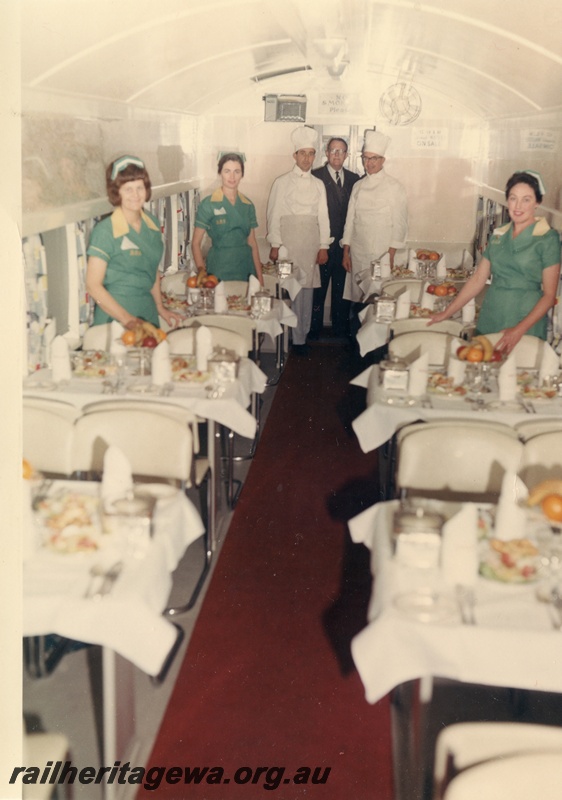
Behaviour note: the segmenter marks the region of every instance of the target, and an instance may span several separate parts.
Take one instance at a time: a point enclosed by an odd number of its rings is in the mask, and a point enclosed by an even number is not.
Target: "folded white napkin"
[[[462,361],[455,356],[459,346],[459,340],[455,338],[451,341],[447,362],[447,376],[452,378],[454,386],[462,385],[465,376],[467,361]]]
[[[499,397],[500,401],[505,402],[514,400],[517,392],[517,377],[515,357],[512,353],[507,359],[504,364],[500,367],[498,377]]]
[[[103,505],[105,509],[111,511],[113,503],[117,500],[127,496],[133,489],[133,483],[131,467],[129,461],[121,449],[111,444],[106,451],[104,457],[103,472],[101,484],[101,497]]]
[[[207,326],[200,326],[196,332],[196,340],[195,345],[197,370],[201,372],[206,372],[208,367],[208,360],[212,352],[212,337],[211,332]]]
[[[464,504],[460,511],[445,523],[442,530],[441,567],[442,574],[446,583],[452,586],[471,586],[476,582],[478,571],[478,515],[476,506],[472,504]]]
[[[447,272],[447,260],[445,252],[437,263],[436,270],[436,278],[446,278]]]
[[[463,306],[461,313],[462,317],[462,323],[468,324],[474,322],[476,310],[475,303],[475,299],[473,298]]]
[[[68,345],[63,336],[56,336],[53,341],[51,348],[51,361],[52,377],[54,382],[69,381],[71,376],[71,366]]]
[[[380,274],[381,278],[387,278],[391,276],[390,257],[389,253],[385,253],[380,260],[380,266],[381,270]]]
[[[410,289],[404,289],[397,297],[397,302],[396,306],[395,319],[404,319],[409,317],[410,311],[411,298]]]
[[[162,340],[154,350],[152,357],[151,368],[152,384],[159,386],[170,383],[172,379],[172,375],[169,344],[167,340]]]
[[[412,362],[409,368],[408,389],[408,394],[413,397],[421,396],[426,393],[428,378],[429,354],[426,352],[419,356],[416,360]]]
[[[545,341],[543,344],[543,348],[539,372],[539,384],[540,386],[545,378],[558,375],[558,373],[560,366],[560,357],[554,350],[549,343]]]
[[[111,354],[117,356],[125,356],[127,349],[122,340],[122,335],[125,329],[118,321],[112,320],[110,327],[110,345],[109,349]]]
[[[434,309],[435,298],[435,294],[431,294],[427,291],[427,287],[431,284],[427,282],[424,287],[424,291],[422,295],[421,305],[424,308],[432,310]]]
[[[416,258],[416,251],[411,249],[410,248],[408,256],[408,269],[416,273],[418,264]]]
[[[257,277],[250,274],[248,282],[248,293],[247,298],[249,303],[251,304],[251,299],[255,293],[261,290],[261,286]]]
[[[525,537],[527,525],[527,515],[525,509],[520,505],[528,495],[527,488],[521,479],[512,471],[507,471],[503,478],[500,496],[496,510],[494,533],[495,538],[502,540],[520,539]]]
[[[214,292],[214,309],[216,313],[224,313],[228,308],[226,289],[222,281],[216,285]]]

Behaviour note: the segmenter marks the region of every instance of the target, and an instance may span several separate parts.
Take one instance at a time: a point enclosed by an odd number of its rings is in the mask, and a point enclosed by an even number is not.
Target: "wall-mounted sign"
[[[449,129],[441,127],[420,127],[412,130],[411,137],[411,145],[413,149],[430,151],[445,150],[448,148],[448,141]]]
[[[556,150],[558,137],[556,131],[547,129],[524,129],[520,131],[521,141],[521,151],[527,152],[532,151],[546,151],[551,152]]]
[[[351,114],[357,113],[357,100],[356,95],[351,94],[332,92],[334,93],[323,93],[319,94],[319,102],[318,111],[319,113],[333,116]]]

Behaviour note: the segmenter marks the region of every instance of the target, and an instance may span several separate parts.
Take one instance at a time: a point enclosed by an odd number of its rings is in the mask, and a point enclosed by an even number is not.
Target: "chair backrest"
[[[467,425],[462,421],[456,425],[452,424],[441,430],[435,427],[420,425],[418,429],[402,436],[398,448],[398,458],[396,484],[402,494],[411,493],[462,499],[497,499],[501,490],[503,477],[506,471],[516,472],[520,466],[523,444],[514,436],[487,426]]]
[[[443,365],[446,361],[454,337],[448,334],[427,329],[400,334],[389,341],[389,354],[392,356],[409,357],[417,353],[422,354],[427,352],[429,355],[429,363],[436,365]],[[459,339],[459,347],[462,342]]]
[[[161,278],[160,285],[161,290],[167,293],[185,297],[186,293],[186,282],[189,274],[185,270],[181,270],[168,275],[165,275]]]
[[[562,783],[562,759],[560,749],[550,752],[521,753],[510,755],[503,758],[493,759],[474,766],[458,774],[447,787],[443,796],[444,800],[511,800],[528,800],[536,798],[543,800],[558,800]]]
[[[416,302],[420,295],[425,282],[424,280],[412,278],[408,279],[389,278],[382,282],[382,290],[385,294],[389,294],[395,296],[405,288],[410,290],[410,298],[412,303]]]
[[[83,336],[82,343],[82,350],[98,350],[109,351],[110,347],[110,343],[111,323],[103,323],[105,324],[94,325],[87,328]]]
[[[520,475],[525,484],[530,488],[544,480],[552,478],[562,479],[562,429],[536,435],[524,442]]]
[[[241,357],[248,357],[248,352],[247,339],[241,334],[227,329],[204,323],[198,323],[206,325],[211,333],[212,343],[213,348],[220,347],[231,350]],[[192,323],[170,332],[167,337],[168,342],[171,354],[193,354],[195,351],[195,326],[193,322]]]
[[[248,281],[234,280],[229,280],[225,281],[222,281],[227,296],[242,296],[246,297],[248,293]]]
[[[456,337],[460,337],[464,325],[461,321],[453,320],[446,320],[442,322],[433,324],[429,329],[427,326],[428,319],[423,318],[413,318],[407,319],[395,320],[391,325],[391,332],[396,336],[411,332],[420,331],[429,331],[433,332],[446,333]]]
[[[515,359],[516,367],[522,369],[534,369],[539,368],[544,344],[543,340],[537,337],[528,335],[524,335],[514,348],[513,353]],[[485,334],[494,346],[502,336],[502,332],[497,333]]]
[[[458,772],[479,763],[517,753],[540,751],[559,748],[562,752],[562,729],[557,726],[529,723],[486,721],[470,721],[447,726],[440,731],[436,741],[434,767],[434,781],[436,785],[438,798],[442,796],[445,781],[449,780]]]
[[[448,418],[433,419],[421,422],[406,424],[397,431],[397,443],[400,443],[403,437],[422,428],[427,429],[441,429],[443,435],[448,436],[447,428],[456,428],[460,426],[464,426],[468,429],[478,428],[479,429],[488,429],[492,431],[497,431],[515,440],[521,440],[515,428],[514,428],[505,423],[483,418],[473,419],[462,417],[446,417]],[[436,436],[441,434],[436,431]]]
[[[69,476],[72,472],[72,450],[74,431],[74,423],[77,413],[74,408],[68,409],[66,404],[53,401],[51,409],[48,401],[39,402],[37,398],[24,398],[22,420],[23,448],[23,457],[36,469],[42,472],[57,475]]]
[[[198,427],[201,420],[195,413],[182,406],[153,399],[132,400],[123,398],[102,400],[87,404],[82,407],[82,415],[103,411],[124,410],[133,410],[148,411],[170,417],[179,421],[190,428],[193,438],[194,452],[199,453],[200,445]]]
[[[521,440],[525,442],[532,437],[545,433],[550,433],[558,431],[562,431],[562,418],[544,418],[537,415],[536,417],[516,423],[515,430]]]
[[[104,455],[110,444],[119,447],[129,460],[134,475],[173,479],[190,485],[193,456],[193,443],[191,431],[183,422],[155,411],[123,408],[114,408],[110,410],[93,411],[79,418],[75,425],[73,453],[73,467],[75,472],[102,472]]]

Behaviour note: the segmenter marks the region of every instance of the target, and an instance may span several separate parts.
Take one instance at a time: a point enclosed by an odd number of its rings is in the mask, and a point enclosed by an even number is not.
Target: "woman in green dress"
[[[246,280],[254,273],[263,284],[262,269],[255,232],[257,225],[256,214],[254,204],[237,189],[244,174],[244,161],[238,153],[228,153],[221,157],[218,164],[218,173],[221,179],[221,187],[202,200],[197,211],[192,242],[192,253],[199,273],[206,271],[221,280]],[[208,252],[206,265],[202,251],[202,245],[205,232],[209,237],[212,244]]]
[[[508,179],[505,193],[511,222],[495,230],[492,234],[477,269],[456,297],[443,312],[433,315],[429,324],[448,319],[481,291],[491,274],[492,281],[485,295],[477,322],[477,332],[481,334],[500,332],[504,333],[495,347],[510,353],[524,334],[547,339],[547,312],[555,305],[560,272],[560,236],[543,217],[536,217],[535,213],[543,198],[544,190],[539,174],[530,172],[517,172]]]
[[[96,303],[93,324],[97,325],[115,320],[131,330],[143,319],[159,327],[159,315],[171,326],[182,320],[181,316],[165,309],[162,302],[158,267],[164,250],[159,221],[142,207],[151,197],[151,182],[143,162],[135,156],[123,156],[111,163],[106,170],[107,197],[116,210],[96,225],[92,231],[87,252],[87,290]]]

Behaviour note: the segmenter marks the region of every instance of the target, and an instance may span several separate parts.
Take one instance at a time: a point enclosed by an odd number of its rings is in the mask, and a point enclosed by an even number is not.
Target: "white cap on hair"
[[[294,152],[295,152],[303,148],[317,148],[318,140],[318,134],[314,129],[308,126],[302,126],[293,130],[291,134],[291,140],[293,144]]]
[[[390,143],[391,139],[387,136],[378,131],[365,130],[364,145],[364,150],[378,155],[384,156],[387,148]]]

